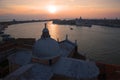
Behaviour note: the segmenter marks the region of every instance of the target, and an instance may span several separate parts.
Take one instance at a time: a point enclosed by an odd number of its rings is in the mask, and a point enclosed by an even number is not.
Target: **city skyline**
[[[22,0],[13,0],[15,1],[9,0],[0,0],[0,18],[1,20],[18,19],[42,19],[57,18],[61,19],[66,18],[77,18],[81,16],[84,18],[116,18],[120,18],[120,5],[119,7],[120,0],[62,0],[58,1],[54,0]]]

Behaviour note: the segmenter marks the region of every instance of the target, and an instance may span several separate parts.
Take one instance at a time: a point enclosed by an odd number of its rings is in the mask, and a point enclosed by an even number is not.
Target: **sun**
[[[56,6],[52,5],[49,5],[47,8],[50,14],[51,13],[53,14],[57,12],[57,10]]]

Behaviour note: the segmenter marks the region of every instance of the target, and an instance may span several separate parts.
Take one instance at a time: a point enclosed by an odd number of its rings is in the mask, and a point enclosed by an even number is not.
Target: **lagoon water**
[[[102,62],[106,63],[115,64],[119,64],[120,66],[120,28],[116,28],[106,27],[94,25],[92,27],[88,27],[82,26],[84,27],[79,27],[71,25],[61,25],[53,24],[50,22],[48,22],[48,28],[50,32],[51,37],[57,40],[59,37],[59,41],[64,40],[67,33],[69,40],[70,40],[74,42],[77,40],[78,46],[78,50],[81,54],[86,55],[86,57],[93,60]],[[7,28],[6,27],[5,33],[9,34],[13,37],[18,38],[36,38],[36,40],[40,38],[42,31],[42,30],[44,27],[44,22],[37,22],[33,23],[28,23],[12,25]],[[73,30],[69,29],[72,28],[73,28]]]

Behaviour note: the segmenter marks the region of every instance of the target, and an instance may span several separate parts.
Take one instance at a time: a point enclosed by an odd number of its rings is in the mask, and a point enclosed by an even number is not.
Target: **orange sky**
[[[105,18],[103,17],[110,18],[120,18],[120,8],[119,3],[120,5],[120,0],[0,0],[0,19],[24,19],[32,19],[49,18],[74,18],[82,16],[84,18]],[[56,11],[54,13],[50,13],[48,6],[52,6],[51,5],[55,7]]]

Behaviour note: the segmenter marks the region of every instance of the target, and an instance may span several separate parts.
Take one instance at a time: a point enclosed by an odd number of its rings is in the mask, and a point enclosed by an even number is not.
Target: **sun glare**
[[[53,13],[51,14],[56,13],[57,10],[55,6],[53,5],[49,5],[47,8],[50,14],[51,13]]]

